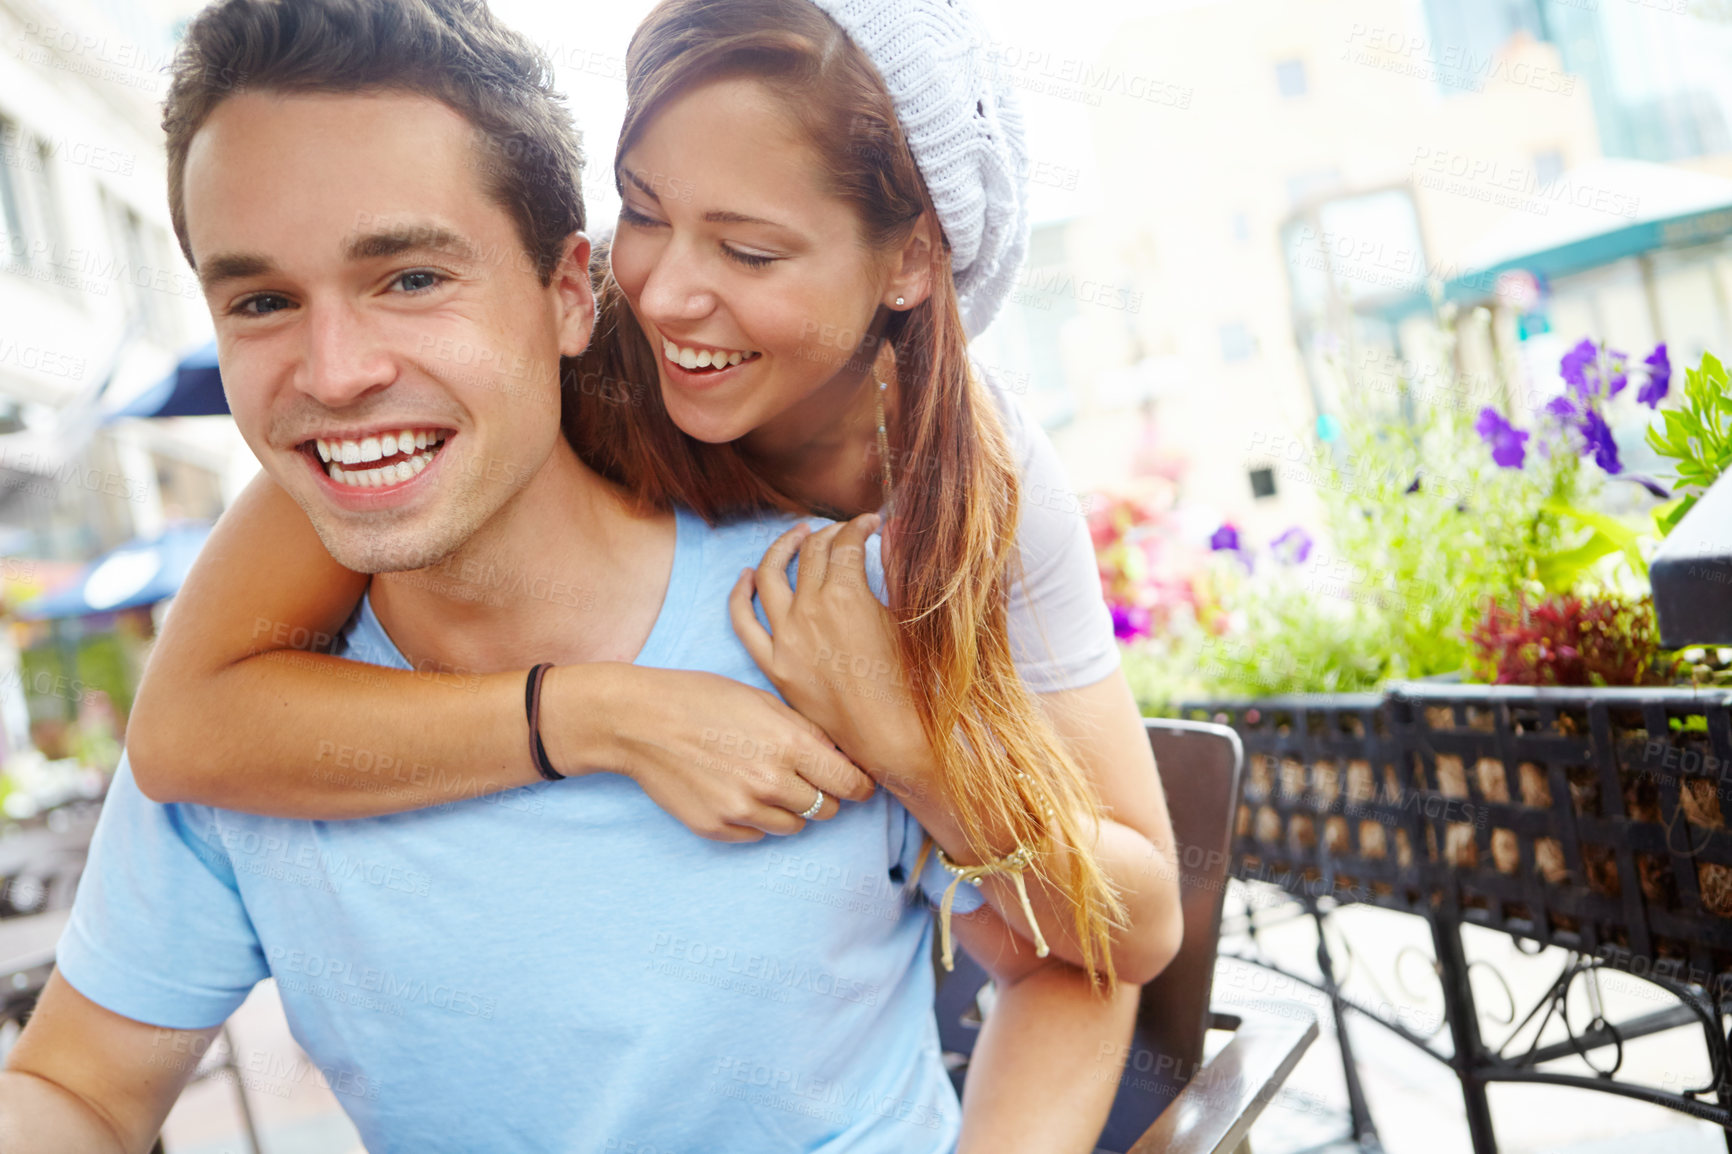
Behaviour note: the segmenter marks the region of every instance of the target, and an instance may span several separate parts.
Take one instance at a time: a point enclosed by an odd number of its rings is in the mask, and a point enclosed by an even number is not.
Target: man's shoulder
[[[831,523],[829,519],[770,511],[760,511],[707,526],[700,521],[696,522],[705,536],[706,567],[729,568],[730,581],[739,568],[757,565],[770,545],[786,531],[804,522],[818,529]]]

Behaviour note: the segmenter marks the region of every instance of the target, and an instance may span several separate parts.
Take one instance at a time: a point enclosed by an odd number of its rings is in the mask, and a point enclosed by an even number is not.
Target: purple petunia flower
[[[1563,356],[1560,361],[1560,375],[1579,395],[1587,396],[1590,391],[1586,373],[1588,368],[1596,363],[1598,351],[1593,341],[1584,339]]]
[[[1150,611],[1142,606],[1115,604],[1111,607],[1111,613],[1115,637],[1122,641],[1130,641],[1149,636],[1152,632],[1152,621]]]
[[[1659,401],[1668,396],[1671,371],[1666,344],[1662,341],[1642,363],[1648,368],[1648,378],[1638,391],[1636,398],[1638,403],[1646,405],[1652,409],[1657,408]]]
[[[1610,369],[1610,379],[1607,397],[1614,397],[1625,388],[1628,382],[1627,367],[1628,355],[1620,351],[1607,349],[1605,353]]]
[[[1615,475],[1621,472],[1621,463],[1618,456],[1618,450],[1607,423],[1602,415],[1590,408],[1584,416],[1579,427],[1584,439],[1584,453],[1591,453],[1595,461],[1606,473]]]
[[[1573,421],[1576,415],[1576,406],[1574,401],[1566,395],[1560,395],[1551,399],[1544,407],[1544,411],[1551,416],[1567,421]]]
[[[1284,564],[1302,565],[1311,554],[1314,543],[1310,535],[1301,527],[1293,525],[1275,538],[1270,545],[1272,551]]]
[[[1525,461],[1525,443],[1530,435],[1526,432],[1515,428],[1492,407],[1484,407],[1475,424],[1475,431],[1491,447],[1494,463],[1503,468],[1522,468]]]
[[[1238,530],[1229,523],[1225,523],[1214,532],[1209,540],[1211,551],[1240,551],[1240,543]]]

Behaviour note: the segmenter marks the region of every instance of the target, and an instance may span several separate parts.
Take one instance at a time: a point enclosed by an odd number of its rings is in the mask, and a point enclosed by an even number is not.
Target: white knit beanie
[[[952,251],[952,267],[964,325],[971,338],[986,329],[1013,288],[1028,248],[1027,155],[1022,116],[1010,86],[991,59],[987,31],[968,0],[811,0],[837,22],[873,64],[886,85]]]

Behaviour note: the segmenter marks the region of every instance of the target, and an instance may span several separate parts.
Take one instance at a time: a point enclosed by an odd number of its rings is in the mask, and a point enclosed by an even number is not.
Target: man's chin
[[[425,517],[364,514],[333,510],[313,500],[302,499],[301,503],[326,550],[335,561],[352,571],[374,575],[423,569],[438,564],[457,550],[464,536],[459,526],[447,524],[442,532],[424,523]]]
[[[421,501],[414,507],[346,508],[335,499],[322,479],[313,477],[298,452],[273,458],[267,471],[300,506],[331,557],[350,571],[372,575],[426,568],[449,556],[461,541],[460,518],[441,513],[442,500],[429,507]]]

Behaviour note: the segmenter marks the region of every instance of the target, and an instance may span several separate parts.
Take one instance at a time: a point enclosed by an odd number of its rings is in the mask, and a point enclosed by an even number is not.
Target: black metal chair
[[[0,1030],[23,1027],[53,972],[57,944],[69,918],[79,876],[83,870],[98,811],[94,806],[68,807],[59,823],[39,822],[0,841]],[[232,1079],[243,1132],[252,1152],[259,1150],[255,1124],[230,1033],[225,1025],[191,1080],[195,1082],[224,1073]],[[152,1150],[156,1154],[163,1150],[160,1138]]]
[[[1315,1016],[1296,1005],[1268,1015],[1213,1013],[1210,1007],[1221,913],[1230,867],[1230,842],[1243,755],[1237,734],[1221,725],[1151,718],[1145,723],[1166,794],[1179,853],[1185,934],[1180,954],[1161,975],[1144,987],[1124,1076],[1096,1154],[1225,1154],[1244,1146],[1250,1126],[1279,1089],[1319,1031]],[[936,1001],[941,1040],[959,1093],[980,1026],[986,974],[966,956],[958,955],[955,970],[942,978]],[[1204,1066],[1205,1036],[1209,1028],[1234,1030],[1234,1038]]]

